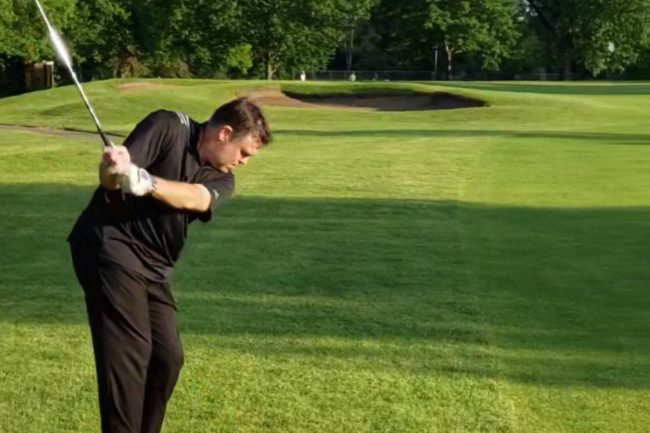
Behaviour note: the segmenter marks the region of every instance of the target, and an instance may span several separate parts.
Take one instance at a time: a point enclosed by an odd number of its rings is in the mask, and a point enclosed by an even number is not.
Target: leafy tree
[[[263,68],[265,77],[270,80],[277,74],[292,75],[301,69],[312,70],[322,68],[331,57],[344,35],[341,13],[342,9],[340,0],[250,0],[242,4],[243,14],[246,20],[244,38],[253,48],[254,61],[259,69]]]
[[[252,45],[245,43],[231,47],[228,51],[226,62],[229,74],[229,76],[241,77],[246,75],[253,65]]]
[[[28,63],[37,61],[46,58],[54,58],[54,52],[48,41],[46,28],[33,1],[25,0],[0,0],[0,53],[20,56]],[[74,12],[75,0],[50,0],[43,3],[52,24],[60,30],[64,29],[73,16]]]
[[[461,53],[470,54],[479,54],[483,69],[496,70],[503,59],[510,56],[517,38],[517,33],[514,18],[516,14],[517,4],[515,0],[427,0],[428,8],[428,15],[423,28],[432,32],[439,38],[447,56],[447,72],[451,76],[454,56]]]
[[[183,27],[184,18],[188,13],[187,7],[182,0],[134,0],[128,5],[132,15],[133,37],[141,60],[154,75],[168,77],[182,77],[190,75],[188,65],[182,60],[182,53],[179,48],[177,42],[180,37],[175,31]]]
[[[133,16],[135,41],[153,74],[163,76],[196,76],[212,77],[225,75],[229,67],[228,60],[231,55],[230,50],[243,44],[238,23],[241,23],[241,11],[236,0],[222,0],[218,2],[203,0],[189,2],[182,0],[133,0],[131,8]]]
[[[341,5],[342,7],[340,12],[345,32],[344,46],[346,57],[346,71],[352,70],[356,41],[360,28],[368,21],[372,7],[377,3],[377,0],[344,0]]]
[[[371,22],[378,35],[378,46],[387,54],[381,61],[383,68],[390,69],[413,70],[434,69],[437,53],[445,55],[440,63],[447,63],[447,70],[450,75],[454,64],[460,59],[469,65],[477,64],[482,69],[496,69],[502,61],[512,54],[518,35],[515,19],[519,0],[403,0],[398,3],[390,0],[381,0],[373,12]]]
[[[191,2],[180,1],[170,28],[173,44],[176,49],[176,56],[184,60],[194,74],[205,77],[221,77],[227,75],[229,68],[240,72],[250,67],[250,53],[247,49],[243,40],[240,23],[244,23],[241,7],[236,0],[222,0],[218,2],[203,0],[198,0]]]
[[[74,15],[67,26],[67,32],[68,38],[74,48],[74,52],[85,74],[90,77],[118,77],[138,75],[141,71],[138,67],[137,52],[132,31],[131,13],[126,2],[113,0],[95,0],[91,2],[79,1]]]
[[[397,3],[392,0],[380,0],[374,9],[371,18],[371,25],[376,33],[376,46],[379,52],[375,54],[378,69],[406,69],[410,70],[417,69],[432,68],[436,41],[434,33],[430,31],[425,31],[425,24],[428,19],[428,8],[426,0],[403,0]]]
[[[648,46],[650,5],[648,0],[525,0],[535,28],[545,42],[550,56],[561,65],[566,79],[570,78],[574,66],[584,67],[595,75],[606,71],[621,72],[628,66],[637,60],[644,47]]]

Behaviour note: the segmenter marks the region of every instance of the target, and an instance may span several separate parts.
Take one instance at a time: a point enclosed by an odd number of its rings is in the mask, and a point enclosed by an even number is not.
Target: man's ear
[[[229,140],[232,135],[234,131],[233,128],[228,125],[224,125],[226,126],[221,127],[218,134],[219,138],[220,141],[225,142]]]

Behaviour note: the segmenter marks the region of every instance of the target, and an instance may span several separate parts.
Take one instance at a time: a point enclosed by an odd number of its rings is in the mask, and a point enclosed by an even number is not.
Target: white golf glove
[[[126,174],[120,176],[120,186],[125,193],[128,193],[139,197],[147,195],[151,193],[156,189],[157,185],[154,177],[148,173],[145,169],[141,168],[136,165],[131,163],[128,168]]]

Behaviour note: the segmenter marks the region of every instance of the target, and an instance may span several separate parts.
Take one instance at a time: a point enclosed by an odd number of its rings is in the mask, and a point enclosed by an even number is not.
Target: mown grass
[[[224,207],[214,224],[192,227],[188,247],[173,278],[178,307],[187,362],[171,403],[164,432],[645,432],[650,421],[648,258],[650,129],[647,123],[649,83],[613,84],[451,83],[452,91],[487,100],[491,107],[455,111],[398,113],[268,108],[277,140],[238,175],[238,197]],[[31,133],[3,132],[0,136],[0,239],[4,248],[0,260],[0,432],[85,432],[98,430],[92,355],[81,293],[73,277],[64,239],[73,221],[90,196],[95,181],[98,141],[74,141]],[[175,81],[173,89],[118,91],[119,80],[88,84],[88,91],[107,129],[126,133],[143,114],[158,108],[183,109],[199,119],[244,88],[264,83]],[[0,100],[0,122],[90,129],[89,121],[72,88]],[[311,92],[351,91],[351,84],[279,83],[287,89]],[[400,83],[366,85],[373,88],[435,91],[448,86]]]

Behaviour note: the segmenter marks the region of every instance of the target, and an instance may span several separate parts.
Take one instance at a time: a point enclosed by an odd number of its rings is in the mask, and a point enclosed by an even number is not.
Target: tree
[[[596,75],[606,71],[621,72],[637,60],[644,47],[648,47],[650,6],[648,0],[525,0],[535,28],[546,43],[549,54],[561,65],[565,78],[569,80],[574,66],[582,66]]]
[[[110,0],[95,0],[91,2],[78,1],[74,15],[66,27],[68,38],[73,48],[79,64],[85,76],[90,77],[118,77],[138,75],[141,71],[137,67],[137,50],[133,36],[131,17],[128,3],[124,1]]]
[[[263,68],[265,77],[271,81],[277,74],[292,75],[301,69],[321,69],[334,53],[344,35],[344,28],[341,19],[342,6],[340,0],[250,0],[242,3],[243,16],[246,20],[246,30],[243,37],[253,48],[253,57],[258,69]]]
[[[433,65],[433,57],[436,41],[431,31],[425,31],[425,24],[428,18],[427,0],[402,0],[397,3],[393,0],[380,0],[374,9],[371,18],[371,27],[376,33],[376,45],[378,49],[374,56],[376,60],[377,69],[402,69],[410,70],[427,68],[431,69]]]
[[[27,64],[46,58],[54,58],[54,52],[48,41],[46,28],[34,3],[27,0],[0,0],[0,53],[22,57]],[[51,15],[51,23],[60,30],[64,29],[74,13],[75,0],[50,0],[43,5],[47,8],[48,15]]]
[[[193,74],[205,77],[223,77],[228,73],[229,67],[240,71],[249,68],[251,63],[250,52],[246,47],[242,37],[242,32],[239,25],[232,24],[245,22],[242,16],[242,10],[236,0],[222,0],[218,2],[203,0],[190,2],[180,1],[176,9],[175,16],[170,26],[170,36],[176,50],[175,55],[186,63]]]
[[[355,39],[360,26],[364,24],[368,21],[372,7],[376,4],[377,0],[346,0],[342,2],[341,19],[344,24],[346,34],[344,43],[346,56],[346,70],[351,72],[353,63],[355,48]]]
[[[447,72],[450,77],[452,73],[454,55],[462,53],[469,54],[479,54],[483,69],[496,70],[502,60],[510,55],[517,39],[517,33],[514,20],[517,8],[516,0],[428,0],[428,15],[424,25],[425,29],[434,33],[439,40],[447,55]]]

